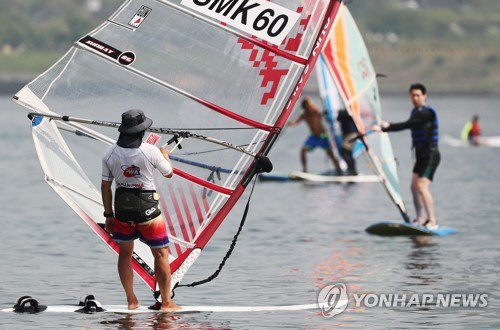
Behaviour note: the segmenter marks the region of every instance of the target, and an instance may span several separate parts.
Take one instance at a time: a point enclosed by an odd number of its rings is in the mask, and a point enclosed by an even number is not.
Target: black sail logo
[[[124,66],[132,64],[135,61],[136,57],[135,53],[129,51],[123,52],[113,47],[90,36],[87,36],[79,40],[79,43],[88,47],[106,56],[114,59]]]

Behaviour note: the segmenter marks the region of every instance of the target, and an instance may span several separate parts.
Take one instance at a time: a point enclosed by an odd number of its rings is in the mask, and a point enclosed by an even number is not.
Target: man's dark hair
[[[410,84],[409,92],[416,89],[421,91],[422,93],[422,94],[426,95],[426,88],[423,84],[419,83],[415,83],[411,85]]]

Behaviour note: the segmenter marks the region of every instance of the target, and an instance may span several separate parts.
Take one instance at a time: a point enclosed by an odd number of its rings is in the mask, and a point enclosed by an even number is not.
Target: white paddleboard
[[[290,305],[282,306],[181,306],[182,309],[173,313],[212,312],[258,312],[283,311],[319,310],[327,306],[327,302],[319,304]],[[128,310],[127,305],[102,305],[102,311],[97,313],[122,313],[129,314],[152,313],[161,313],[161,311],[148,309],[148,307],[142,306],[134,310]],[[47,308],[40,312],[46,313],[48,312],[63,313],[80,312],[84,313],[82,306],[72,305],[54,305],[52,306],[42,306]],[[3,312],[15,312],[14,308],[8,308],[0,310]],[[337,308],[347,304],[347,300],[337,305]]]
[[[338,183],[361,183],[376,182],[380,182],[380,178],[375,175],[365,175],[361,174],[354,176],[347,176],[327,175],[323,175],[303,172],[295,171],[290,173],[291,178],[299,178],[305,181],[318,182],[322,182],[329,183],[327,182]]]
[[[500,147],[500,136],[482,137],[479,138],[479,144],[477,145],[473,145],[466,141],[461,140],[448,135],[444,136],[443,140],[448,146],[455,147],[461,147],[465,148],[474,147],[479,147],[483,146],[488,147]]]

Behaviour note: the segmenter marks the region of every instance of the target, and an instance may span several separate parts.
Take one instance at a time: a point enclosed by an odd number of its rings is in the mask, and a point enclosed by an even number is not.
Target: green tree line
[[[107,0],[102,1],[102,8],[96,12],[91,12],[87,6],[87,0],[5,0],[0,2],[0,48],[8,44],[15,49],[22,47],[28,51],[62,51],[68,48],[71,43],[98,25],[119,5],[121,1]]]
[[[500,1],[495,0],[348,0],[346,1],[368,43],[387,41],[385,39],[377,40],[373,35],[386,36],[391,33],[397,36],[397,43],[425,43],[458,44],[470,46],[496,46],[500,44]],[[29,51],[63,51],[74,41],[94,28],[108,17],[123,1],[119,0],[100,0],[101,8],[97,11],[93,12],[88,9],[89,0],[2,0],[0,4],[0,46],[9,45],[15,48],[22,47]]]
[[[395,33],[400,43],[406,44],[410,43],[455,45],[483,47],[498,47],[500,43],[500,1],[496,0],[352,0],[348,5],[362,32],[371,34],[376,33],[384,34]],[[370,44],[370,38],[366,38]]]

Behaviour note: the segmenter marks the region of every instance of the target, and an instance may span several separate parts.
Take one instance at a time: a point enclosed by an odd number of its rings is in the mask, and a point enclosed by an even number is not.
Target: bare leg
[[[181,308],[175,304],[171,298],[170,285],[171,287],[171,277],[170,268],[168,260],[168,250],[165,246],[164,248],[156,248],[158,249],[151,248],[155,261],[155,274],[160,290],[162,300],[161,307],[161,311],[171,311],[178,310]]]
[[[423,177],[418,179],[419,183],[418,184],[419,194],[421,197],[423,202],[423,206],[427,214],[429,222],[429,226],[434,226],[438,224],[436,219],[432,196],[430,192],[430,184],[432,181],[427,178]]]
[[[422,225],[425,221],[422,210],[423,210],[423,202],[421,194],[420,194],[418,186],[419,182],[419,178],[417,174],[413,172],[411,186],[411,190],[413,198],[414,205],[415,207],[417,224],[418,224]]]
[[[338,160],[333,153],[331,149],[327,149],[326,152],[329,157],[332,161],[337,172],[337,173],[341,173],[341,168]]]
[[[302,147],[300,156],[303,170],[303,172],[307,172],[307,158],[306,154],[308,151],[308,149],[307,148],[303,148]]]
[[[121,282],[126,294],[128,305],[128,309],[132,310],[137,308],[140,306],[137,298],[135,295],[133,288],[133,271],[131,261],[133,251],[134,247],[134,241],[128,242],[123,242],[118,245],[120,245],[118,263],[118,270]]]

